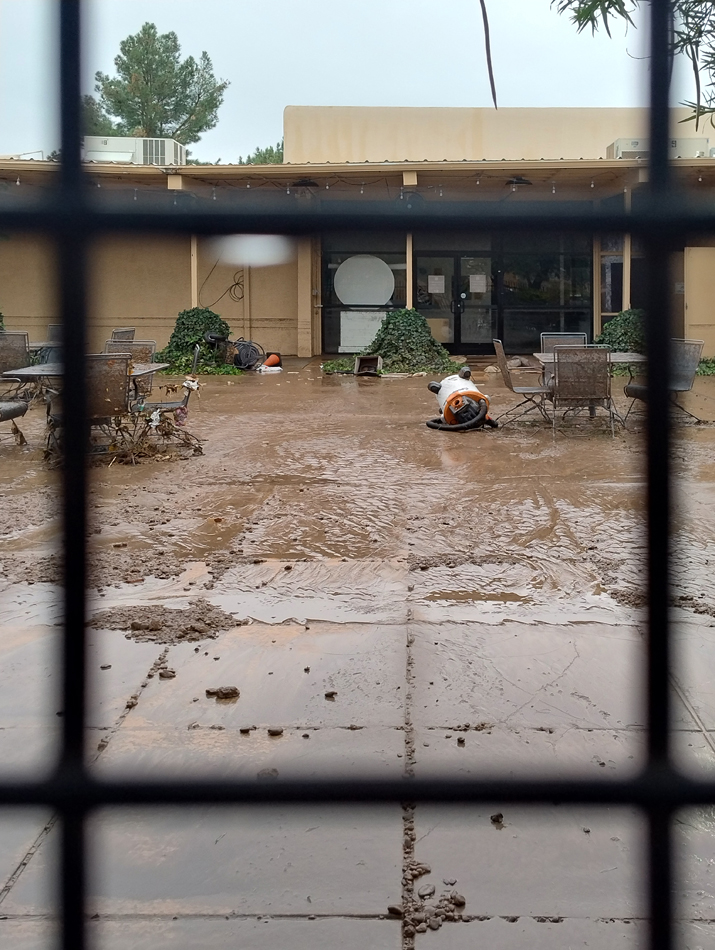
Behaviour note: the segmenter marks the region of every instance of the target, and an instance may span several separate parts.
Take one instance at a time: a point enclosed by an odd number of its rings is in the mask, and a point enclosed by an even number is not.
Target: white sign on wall
[[[482,294],[487,293],[487,275],[483,274],[469,275],[469,287],[470,293],[475,293]]]
[[[428,277],[428,293],[433,294],[445,294],[445,275],[438,275],[430,274]]]

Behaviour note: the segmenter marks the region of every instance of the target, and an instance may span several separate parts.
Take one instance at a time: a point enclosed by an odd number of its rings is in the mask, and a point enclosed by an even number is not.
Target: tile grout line
[[[689,713],[698,727],[711,751],[715,754],[715,741],[710,733],[681,685],[673,673],[671,672],[669,676],[672,687],[683,703]]]
[[[131,710],[137,705],[140,695],[148,685],[149,679],[153,677],[166,663],[170,648],[166,647],[152,665],[139,687],[130,697],[121,713],[113,725],[109,729],[109,734],[101,739],[94,754],[89,760],[89,764],[94,764],[119,729]],[[0,890],[0,906],[3,903],[36,853],[57,823],[59,816],[53,813]]]

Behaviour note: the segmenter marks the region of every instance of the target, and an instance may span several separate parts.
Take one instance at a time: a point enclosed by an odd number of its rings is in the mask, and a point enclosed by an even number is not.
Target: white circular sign
[[[355,255],[342,262],[335,273],[334,288],[339,299],[344,305],[381,306],[387,303],[394,292],[395,282],[393,273],[389,266],[380,258],[370,255]]]

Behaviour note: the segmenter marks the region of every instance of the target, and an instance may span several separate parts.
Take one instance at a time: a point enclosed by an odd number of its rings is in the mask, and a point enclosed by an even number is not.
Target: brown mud
[[[91,625],[100,629],[126,630],[126,636],[139,642],[154,642],[164,644],[175,644],[183,642],[194,642],[206,639],[215,639],[221,631],[230,630],[241,622],[201,597],[190,602],[187,608],[168,608],[163,605],[116,607],[98,612],[92,615]]]

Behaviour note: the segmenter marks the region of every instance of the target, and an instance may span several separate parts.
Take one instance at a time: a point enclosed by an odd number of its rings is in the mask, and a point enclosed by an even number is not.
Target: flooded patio
[[[553,432],[543,421],[467,433],[434,432],[423,425],[436,409],[425,378],[380,379],[322,376],[319,360],[287,360],[283,374],[208,379],[191,405],[188,428],[206,441],[201,458],[92,468],[90,581],[88,757],[99,776],[234,775],[266,782],[298,776],[630,775],[645,759],[644,440],[636,420],[614,438],[602,422],[585,417]],[[178,950],[213,945],[265,950],[276,946],[435,950],[640,947],[645,939],[644,822],[634,810],[609,807],[413,806],[406,781],[403,807],[105,809],[91,822],[91,938],[101,950]],[[35,407],[22,422],[28,446],[0,442],[2,600],[0,651],[0,771],[4,777],[44,775],[55,763],[60,717],[57,653],[61,618],[57,475],[42,463],[43,410]],[[684,424],[676,429],[673,457],[678,493],[675,522],[673,746],[680,768],[702,775],[715,767],[715,540],[715,426]],[[53,948],[56,895],[51,886],[58,828],[49,813],[22,810],[0,816],[0,946],[13,950]],[[715,938],[715,822],[709,808],[679,814],[680,879],[677,893],[682,947],[711,947]],[[700,377],[684,405],[705,420],[715,420],[715,382]],[[474,371],[497,416],[517,400],[493,376]]]

